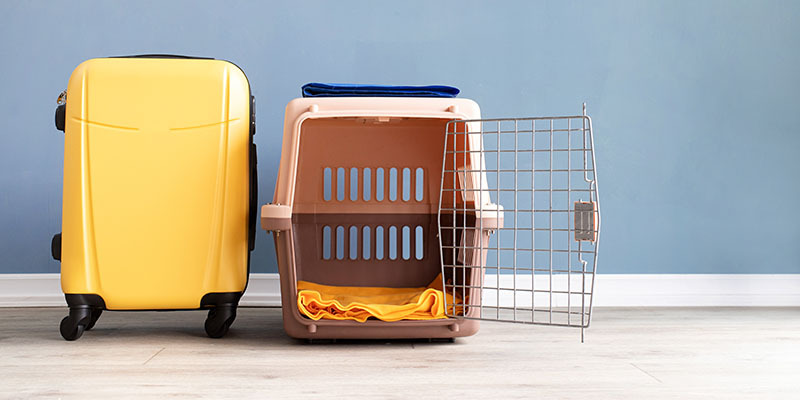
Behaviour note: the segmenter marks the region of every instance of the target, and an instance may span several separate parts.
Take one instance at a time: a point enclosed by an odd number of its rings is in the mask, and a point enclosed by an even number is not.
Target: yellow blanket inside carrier
[[[445,311],[445,296],[452,312],[452,293],[444,294],[441,273],[428,287],[408,288],[360,287],[327,286],[304,281],[298,281],[298,307],[301,313],[314,320],[324,319],[365,321],[371,317],[385,321],[447,319]],[[456,295],[456,303],[460,303],[460,296]]]

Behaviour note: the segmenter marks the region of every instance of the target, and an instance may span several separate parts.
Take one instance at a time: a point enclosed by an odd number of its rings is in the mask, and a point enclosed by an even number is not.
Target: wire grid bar
[[[593,293],[599,245],[599,205],[591,119],[584,111],[583,115],[573,116],[503,119],[454,120],[447,123],[438,214],[442,275],[445,280],[447,310],[450,317],[585,328],[590,325]],[[583,225],[587,219],[595,222],[587,227]]]

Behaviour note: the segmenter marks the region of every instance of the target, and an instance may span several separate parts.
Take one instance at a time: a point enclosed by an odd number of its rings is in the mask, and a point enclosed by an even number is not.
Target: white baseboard
[[[741,306],[800,307],[800,274],[609,274],[596,276],[594,307],[678,307],[695,306],[714,307]],[[59,274],[0,274],[0,307],[66,306],[60,286]],[[242,306],[280,306],[279,276],[274,274],[251,274],[248,288],[241,301]],[[501,279],[501,287],[509,287],[507,283]],[[523,280],[529,282],[531,278],[522,276]]]
[[[632,274],[604,275],[597,275],[595,305],[611,307],[686,307],[690,306],[709,307],[800,307],[800,274]]]
[[[34,307],[67,306],[61,290],[59,274],[0,274],[0,307]],[[263,274],[251,274],[246,292],[239,303],[243,306],[280,306],[280,291],[278,274]]]

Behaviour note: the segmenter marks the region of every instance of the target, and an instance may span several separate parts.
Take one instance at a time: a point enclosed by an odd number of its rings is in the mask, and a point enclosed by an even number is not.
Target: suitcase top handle
[[[113,56],[108,58],[161,58],[184,59],[195,59],[210,60],[214,60],[214,58],[208,57],[202,57],[181,55],[167,54],[141,54],[137,55]]]

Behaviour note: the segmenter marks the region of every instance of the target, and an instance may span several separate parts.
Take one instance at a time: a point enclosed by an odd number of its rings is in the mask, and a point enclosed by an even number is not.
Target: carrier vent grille
[[[424,254],[423,226],[385,226],[381,225],[373,226],[326,226],[322,230],[322,259],[327,260],[413,260],[423,260]]]
[[[420,167],[415,168],[407,167],[372,168],[368,167],[364,168],[326,167],[323,171],[323,200],[327,202],[333,201],[370,202],[400,201],[407,202],[421,202],[426,199],[425,192],[425,177],[424,169]]]

